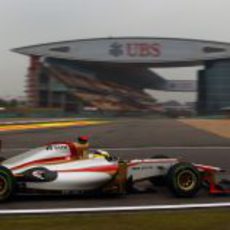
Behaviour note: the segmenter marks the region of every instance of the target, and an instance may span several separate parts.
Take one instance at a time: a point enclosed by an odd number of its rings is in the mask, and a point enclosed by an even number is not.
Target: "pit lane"
[[[204,131],[193,128],[175,120],[134,118],[130,119],[126,118],[125,119],[119,118],[108,124],[104,124],[97,126],[72,127],[56,129],[34,130],[1,133],[0,138],[3,143],[3,149],[1,155],[5,157],[12,156],[21,152],[25,149],[31,148],[54,141],[62,140],[75,141],[78,135],[89,135],[91,139],[91,144],[92,148],[98,148],[109,149],[110,152],[123,159],[144,158],[160,154],[176,157],[181,157],[186,160],[198,163],[212,164],[226,169],[230,169],[230,140]],[[174,198],[166,188],[159,188],[147,192],[127,195],[120,197],[108,196],[104,197],[67,195],[65,196],[22,196],[9,203],[1,204],[0,209],[21,209],[54,208],[77,208],[125,206],[134,206],[172,204],[230,202],[230,196],[209,196],[206,191],[201,190],[197,197],[190,199],[182,199]],[[147,181],[141,186],[149,186]]]

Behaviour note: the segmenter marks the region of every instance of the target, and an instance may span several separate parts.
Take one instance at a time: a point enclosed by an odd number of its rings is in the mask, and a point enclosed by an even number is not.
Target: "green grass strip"
[[[212,230],[230,230],[230,209],[216,209],[214,210],[203,210],[181,211],[150,212],[134,213],[118,213],[90,214],[62,215],[55,215],[57,216],[49,215],[45,216],[41,215],[31,216],[4,216],[0,217],[0,229],[3,230],[44,230],[92,230],[123,230],[121,229],[130,230],[173,230],[203,230],[207,229]]]

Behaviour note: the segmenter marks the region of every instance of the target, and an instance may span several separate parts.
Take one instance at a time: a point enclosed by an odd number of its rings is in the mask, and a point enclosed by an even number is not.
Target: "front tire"
[[[13,196],[15,189],[15,183],[14,178],[10,170],[3,166],[0,166],[0,202],[2,202],[10,200]]]
[[[167,177],[167,184],[172,193],[178,197],[194,197],[197,193],[201,187],[201,183],[202,181],[200,173],[192,164],[188,163],[181,162],[172,166],[169,170]]]

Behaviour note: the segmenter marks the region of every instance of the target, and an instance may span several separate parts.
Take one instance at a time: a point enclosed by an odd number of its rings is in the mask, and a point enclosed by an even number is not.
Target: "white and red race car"
[[[119,193],[132,192],[133,185],[138,181],[147,180],[151,181],[155,185],[165,185],[171,190],[173,194],[179,197],[190,197],[195,196],[198,191],[204,184],[208,186],[210,194],[230,194],[230,183],[226,180],[216,181],[216,175],[222,171],[220,168],[206,165],[196,164],[181,161],[176,158],[157,157],[148,159],[136,159],[128,161],[123,161],[115,158],[107,152],[101,150],[89,151],[88,156],[83,159],[79,159],[78,149],[73,142],[58,142],[46,145],[5,160],[0,163],[0,201],[4,201],[8,200],[21,191],[25,191],[29,193],[33,191],[46,192],[58,191],[64,193],[74,191],[82,193],[87,192],[115,192]]]

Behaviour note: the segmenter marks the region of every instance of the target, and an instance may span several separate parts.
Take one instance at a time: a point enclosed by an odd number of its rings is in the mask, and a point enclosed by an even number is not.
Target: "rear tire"
[[[188,163],[181,162],[174,165],[170,168],[168,173],[167,176],[167,184],[172,193],[178,197],[194,197],[197,193],[201,187],[202,180],[201,177],[200,173],[192,164]]]
[[[15,181],[13,176],[10,170],[3,166],[0,166],[0,202],[8,201],[9,200],[13,197],[15,190]]]

